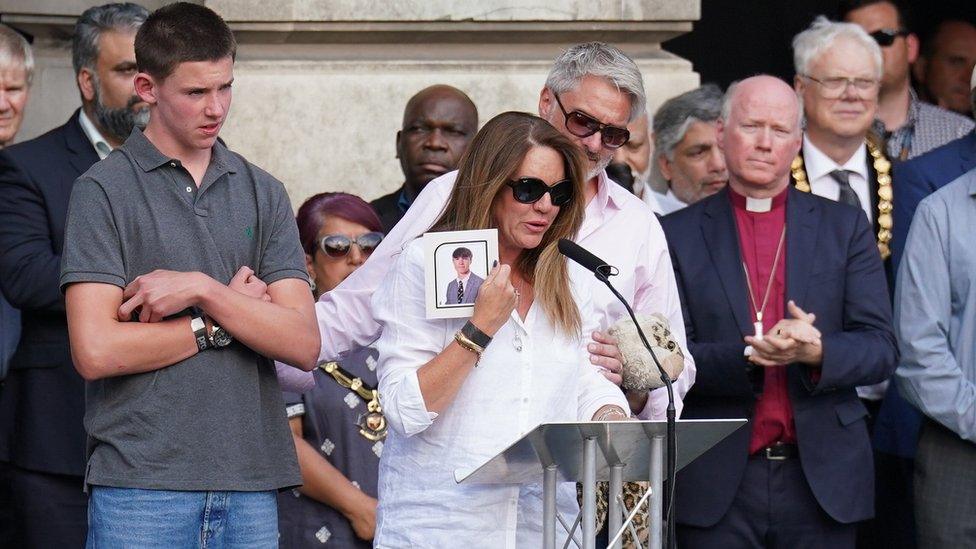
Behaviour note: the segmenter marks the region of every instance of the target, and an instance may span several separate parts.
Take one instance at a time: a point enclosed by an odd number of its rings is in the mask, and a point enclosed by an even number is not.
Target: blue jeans
[[[92,486],[89,500],[88,515],[89,527],[87,541],[87,549],[144,548],[273,548],[278,546],[277,504],[275,491],[255,492],[217,492],[153,490]]]

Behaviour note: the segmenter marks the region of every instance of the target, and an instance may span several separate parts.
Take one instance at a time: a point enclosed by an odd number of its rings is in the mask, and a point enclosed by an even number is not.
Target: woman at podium
[[[590,364],[582,334],[589,334],[590,297],[574,280],[589,275],[569,264],[556,248],[560,238],[574,238],[583,220],[585,164],[578,148],[543,119],[523,113],[508,112],[491,119],[476,136],[461,162],[447,207],[431,230],[444,231],[497,228],[499,261],[482,284],[470,319],[427,319],[425,304],[425,257],[421,238],[407,245],[373,298],[374,313],[384,329],[376,345],[380,356],[378,370],[381,401],[390,426],[380,465],[376,547],[540,547],[542,543],[542,508],[540,485],[458,485],[453,477],[456,468],[470,469],[484,462],[542,422],[625,419],[627,404],[622,392]],[[559,490],[558,509],[571,521],[578,510],[574,483],[568,483]]]

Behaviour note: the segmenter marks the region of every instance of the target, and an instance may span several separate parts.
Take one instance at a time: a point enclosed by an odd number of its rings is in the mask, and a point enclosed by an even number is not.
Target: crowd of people
[[[0,270],[3,382],[0,392],[0,545],[14,547],[448,547],[540,547],[543,535],[541,486],[457,484],[454,470],[478,466],[542,422],[664,420],[667,393],[624,389],[624,359],[609,329],[628,313],[607,287],[559,255],[556,242],[569,238],[618,269],[613,284],[638,314],[666,319],[684,365],[674,384],[677,412],[685,419],[747,418],[750,422],[678,472],[673,494],[678,547],[966,547],[976,545],[972,505],[976,498],[976,224],[976,27],[964,18],[947,20],[920,36],[898,0],[845,0],[834,18],[819,17],[793,38],[794,80],[749,74],[723,91],[709,83],[647,109],[643,78],[635,62],[615,46],[596,41],[570,46],[554,60],[533,113],[504,112],[483,121],[465,91],[444,84],[424,88],[407,101],[395,145],[405,181],[399,189],[372,202],[340,191],[315,194],[294,213],[285,187],[218,138],[231,104],[236,40],[226,23],[208,7],[179,1],[151,12],[130,2],[86,9],[75,24],[71,56],[82,106],[63,125],[28,141],[15,142],[31,87],[34,63],[30,45],[16,30],[0,24]],[[499,259],[476,289],[463,272],[448,296],[474,303],[471,318],[431,319],[425,313],[424,232],[496,228]],[[574,483],[558,489],[557,510],[570,524],[580,508]],[[453,259],[468,270],[472,251],[459,247]]]

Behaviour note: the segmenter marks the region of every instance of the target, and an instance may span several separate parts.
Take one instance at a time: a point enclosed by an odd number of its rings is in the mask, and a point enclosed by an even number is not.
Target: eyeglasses
[[[531,177],[524,177],[516,180],[507,181],[507,185],[511,187],[516,201],[525,204],[532,204],[539,200],[548,192],[553,206],[562,206],[570,202],[573,196],[572,180],[567,179],[561,180],[549,187],[542,179]]]
[[[327,235],[320,239],[319,246],[324,253],[330,257],[339,258],[346,256],[350,251],[352,244],[356,244],[360,249],[362,253],[367,255],[371,254],[383,239],[384,235],[379,232],[369,232],[352,239],[347,236],[340,234]]]
[[[836,98],[842,95],[849,85],[854,87],[859,92],[866,92],[875,89],[879,84],[879,80],[863,78],[831,77],[822,79],[818,79],[808,75],[801,75],[804,77],[819,84],[822,88],[822,95],[826,98]]]
[[[892,45],[897,38],[907,36],[910,32],[904,29],[880,29],[869,34],[881,47],[886,47]]]
[[[553,93],[557,103],[565,117],[565,124],[568,131],[577,137],[586,138],[600,131],[602,144],[609,149],[615,149],[625,144],[630,136],[629,131],[625,128],[605,124],[586,114],[578,111],[566,112],[557,93]]]

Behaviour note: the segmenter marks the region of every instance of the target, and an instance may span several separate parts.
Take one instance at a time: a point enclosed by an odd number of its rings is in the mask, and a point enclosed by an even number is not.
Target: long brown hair
[[[533,287],[542,309],[557,328],[569,335],[579,335],[581,330],[580,315],[571,293],[566,261],[557,250],[557,242],[563,238],[575,238],[584,217],[584,185],[586,169],[583,157],[576,145],[541,118],[522,112],[505,112],[491,119],[475,136],[459,164],[457,179],[443,214],[431,229],[436,231],[496,228],[493,212],[495,202],[501,192],[511,192],[506,183],[513,178],[529,150],[535,147],[547,147],[562,155],[566,177],[573,183],[573,199],[561,207],[553,223],[545,233],[539,246],[522,252],[513,266]]]

